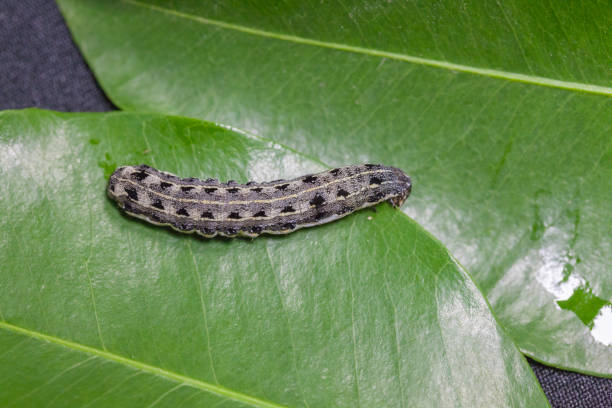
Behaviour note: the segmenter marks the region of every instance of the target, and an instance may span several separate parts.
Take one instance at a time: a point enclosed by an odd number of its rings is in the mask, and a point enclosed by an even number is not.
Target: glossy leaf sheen
[[[32,110],[0,113],[1,212],[0,238],[0,406],[214,406],[461,406],[547,406],[547,402],[525,360],[494,319],[480,292],[445,248],[406,216],[385,203],[375,211],[362,211],[337,222],[280,237],[206,240],[184,235],[125,217],[105,195],[107,177],[116,165],[145,163],[182,175],[247,181],[291,177],[324,169],[322,165],[271,143],[195,120],[142,114],[63,114]]]
[[[399,1],[378,0],[370,1],[356,0],[328,1],[312,3],[295,0],[268,2],[220,1],[204,5],[200,0],[185,0],[171,4],[173,11],[269,32],[374,50],[379,50],[437,61],[449,62],[471,67],[480,67],[587,84],[596,84],[610,87],[612,81],[610,45],[605,33],[609,30],[611,15],[606,1],[531,2],[518,0],[501,2],[472,0],[435,2],[419,0]],[[168,2],[164,0],[126,0],[134,4],[146,4],[168,9]]]
[[[515,2],[485,6],[469,3],[464,12],[453,12],[455,5],[434,3],[406,6],[398,2],[374,6],[350,3],[345,11],[336,4],[326,11],[308,6],[271,6],[281,17],[273,19],[260,18],[270,11],[264,5],[204,6],[189,1],[176,10],[161,2],[89,2],[61,0],[62,9],[79,45],[111,98],[123,108],[182,114],[226,123],[283,142],[300,151],[334,165],[373,161],[400,167],[413,176],[415,188],[404,211],[437,236],[472,271],[505,326],[524,352],[541,362],[594,374],[612,376],[612,274],[612,245],[610,200],[612,188],[612,155],[610,87],[600,89],[601,96],[582,93],[592,85],[609,85],[609,53],[598,38],[604,13],[597,13],[595,3],[584,7],[549,4],[545,6]],[[508,72],[500,78],[445,70],[445,61]],[[563,90],[546,87],[541,76],[564,81],[582,81]],[[439,68],[409,62],[405,57],[441,58]],[[530,84],[514,83],[512,73],[528,75]],[[575,19],[578,7],[586,19]]]

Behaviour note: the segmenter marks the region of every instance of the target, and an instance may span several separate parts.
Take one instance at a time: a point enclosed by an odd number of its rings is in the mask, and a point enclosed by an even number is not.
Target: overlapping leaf
[[[63,0],[59,2],[76,39],[109,96],[122,108],[175,113],[227,123],[282,142],[300,151],[334,165],[370,161],[399,166],[412,175],[416,186],[405,211],[441,239],[475,276],[502,321],[524,352],[545,363],[602,375],[612,375],[611,280],[608,267],[612,264],[610,193],[612,189],[612,139],[610,135],[610,51],[601,36],[606,15],[597,12],[597,4],[574,6],[466,3],[464,11],[451,3],[403,4],[344,3],[346,10],[337,5],[208,5],[182,2],[179,7],[162,2],[118,1],[102,2]]]

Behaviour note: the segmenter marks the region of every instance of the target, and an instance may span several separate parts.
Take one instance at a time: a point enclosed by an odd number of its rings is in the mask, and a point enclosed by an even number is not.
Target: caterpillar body
[[[397,168],[374,164],[364,164],[338,168],[289,180],[278,180],[270,182],[250,182],[242,185],[230,180],[224,184],[215,179],[182,178],[146,165],[118,167],[110,177],[107,189],[108,195],[128,214],[156,225],[164,225],[185,233],[195,233],[210,238],[218,235],[227,237],[244,236],[253,238],[263,234],[286,234],[301,228],[323,224],[345,216],[360,209],[388,201],[395,207],[400,207],[411,192],[411,180],[403,171]]]

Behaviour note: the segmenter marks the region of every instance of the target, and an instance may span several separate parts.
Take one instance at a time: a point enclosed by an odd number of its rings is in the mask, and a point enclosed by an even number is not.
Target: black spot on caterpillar
[[[337,193],[337,197],[342,197],[344,198],[349,196],[350,194],[350,193],[342,188],[338,188]]]
[[[325,198],[321,195],[320,194],[316,194],[312,200],[310,200],[310,205],[313,206],[318,207],[322,206],[325,202]]]
[[[281,180],[270,182],[250,182],[244,186],[233,181],[222,183],[214,179],[181,178],[145,165],[118,167],[110,177],[107,193],[128,214],[158,225],[167,225],[178,231],[190,233],[195,232],[205,237],[224,236],[229,237],[240,236],[255,237],[261,234],[286,234],[298,229],[323,224],[345,216],[360,209],[388,200],[394,207],[400,207],[412,191],[410,178],[400,169],[381,165],[369,164],[343,167],[290,180]]]
[[[139,181],[143,181],[148,175],[146,172],[142,171],[138,172],[132,173],[132,176],[135,180]]]
[[[372,177],[370,180],[370,185],[380,184],[383,181],[377,177]]]
[[[287,206],[281,210],[281,213],[291,213],[295,212],[294,208],[293,207],[289,205],[290,206]]]
[[[213,214],[209,211],[205,211],[201,213],[201,218],[214,219],[214,218]]]
[[[129,187],[123,189],[125,190],[125,191],[128,196],[128,198],[136,202],[138,201],[138,196],[135,188]]]

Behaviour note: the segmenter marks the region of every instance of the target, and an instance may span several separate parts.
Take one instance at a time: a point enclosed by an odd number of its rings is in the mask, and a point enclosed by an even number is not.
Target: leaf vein
[[[244,394],[228,388],[192,378],[158,367],[124,357],[105,350],[98,349],[88,346],[21,327],[5,322],[0,322],[0,329],[30,337],[35,339],[52,343],[62,346],[66,348],[90,354],[94,356],[121,364],[128,367],[137,369],[152,375],[156,375],[171,381],[184,384],[191,387],[202,390],[215,395],[226,398],[251,406],[261,408],[285,408],[285,406]]]
[[[207,316],[207,310],[205,304],[203,295],[203,291],[200,279],[199,268],[198,268],[196,259],[191,246],[191,242],[187,241],[187,247],[191,256],[194,268],[193,267],[193,272],[195,283],[197,286],[200,303],[203,317],[203,321],[206,335],[207,348],[207,352],[210,362],[211,369],[212,373],[215,383],[219,384],[217,377],[213,360],[211,347],[210,342],[210,334]]]
[[[202,24],[228,29],[253,35],[301,44],[315,46],[377,57],[387,58],[416,64],[499,79],[567,90],[612,96],[612,88],[593,84],[567,81],[533,75],[472,66],[425,58],[399,53],[307,38],[286,34],[277,33],[207,18],[162,7],[148,4],[135,0],[121,0],[125,3],[174,16],[195,21]]]

